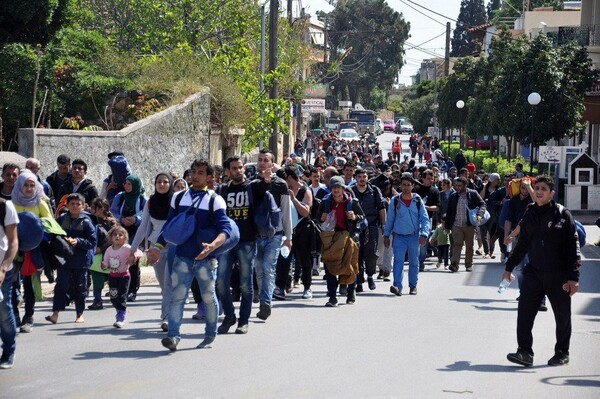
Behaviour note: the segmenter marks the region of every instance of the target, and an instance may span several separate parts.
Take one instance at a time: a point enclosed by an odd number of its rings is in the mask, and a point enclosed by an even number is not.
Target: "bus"
[[[359,125],[360,133],[364,134],[368,131],[374,133],[376,132],[376,116],[374,111],[368,110],[351,110],[349,114],[348,119],[353,120],[357,120]]]

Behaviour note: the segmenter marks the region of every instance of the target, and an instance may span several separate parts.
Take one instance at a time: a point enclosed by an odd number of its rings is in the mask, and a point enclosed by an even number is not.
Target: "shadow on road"
[[[600,389],[600,375],[583,375],[579,376],[566,376],[548,377],[541,380],[541,382],[551,385],[562,386],[596,387]]]
[[[477,364],[473,365],[470,361],[458,361],[454,363],[446,366],[446,368],[436,369],[439,371],[465,371],[484,372],[495,373],[502,372],[515,373],[513,372],[530,373],[535,372],[536,369],[544,368],[549,366],[542,365],[529,367],[525,367],[514,365],[482,364]]]

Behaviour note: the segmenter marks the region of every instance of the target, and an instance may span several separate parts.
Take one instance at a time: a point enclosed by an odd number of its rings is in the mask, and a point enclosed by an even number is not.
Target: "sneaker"
[[[547,306],[543,304],[540,305],[538,310],[541,312],[547,312],[548,310]]]
[[[371,291],[376,289],[376,285],[374,279],[372,277],[368,277],[367,281],[368,283],[369,290],[371,290]]]
[[[116,328],[123,328],[125,323],[121,321],[117,321],[112,325]]]
[[[300,284],[300,281],[298,279],[294,279],[293,288],[299,288]]]
[[[449,266],[449,270],[454,273],[457,272],[458,272],[458,266],[456,264],[452,264]]]
[[[425,271],[425,266],[424,265],[419,267],[419,271],[421,272]]]
[[[436,265],[436,269],[439,269],[441,267],[442,263],[441,262],[437,262]]]
[[[466,267],[466,271],[468,272],[472,272],[472,267]]]
[[[356,287],[356,293],[362,293],[364,291],[363,288],[362,284],[357,284]],[[340,291],[340,295],[343,296],[341,290]],[[345,292],[345,293],[347,297],[347,289]]]
[[[235,331],[235,334],[246,334],[248,331],[248,324],[238,324],[238,326]]]
[[[329,300],[325,305],[325,307],[337,307],[338,303],[338,301],[336,297],[333,297],[329,299]]]
[[[135,302],[136,300],[137,295],[135,294],[130,294],[127,298],[127,302]]]
[[[356,300],[355,292],[353,291],[349,291],[347,295],[346,304],[354,304]]]
[[[474,252],[478,255],[482,255],[483,254],[482,250],[479,249]]]
[[[31,333],[33,325],[32,323],[24,323],[22,324],[21,325],[19,331],[22,333]]]
[[[313,269],[312,272],[312,276],[319,276],[319,270],[317,269]]]
[[[273,294],[273,298],[276,299],[281,300],[285,300],[286,298],[286,294],[284,290],[278,287],[274,289]]]
[[[103,308],[103,303],[100,301],[95,301],[90,305],[88,306],[88,310],[102,310]]]
[[[168,332],[169,328],[168,322],[166,321],[164,321],[162,322],[160,327],[163,332]]]
[[[227,316],[223,319],[222,323],[218,328],[218,334],[226,334],[232,326],[236,324],[237,320],[235,316],[230,317]]]
[[[174,338],[170,337],[166,337],[161,340],[162,345],[166,348],[173,352],[177,350],[177,346],[179,342],[179,339]]]
[[[347,285],[340,285],[339,290],[339,292],[340,296],[344,297],[347,296]],[[357,291],[358,292],[362,292],[362,287],[360,291],[358,291],[358,288]]]
[[[5,352],[3,352],[1,357],[0,358],[0,369],[11,369],[14,365],[14,359],[15,355],[14,353],[10,354],[8,354]]]
[[[383,277],[383,281],[386,282],[387,282],[391,281],[389,277],[390,276],[390,272],[388,271],[384,271]]]
[[[384,272],[384,271],[380,269],[378,274],[376,278],[379,280],[383,278]]]
[[[212,344],[214,343],[215,339],[215,337],[205,337],[203,341],[198,345],[196,347],[197,349],[212,348]]]
[[[411,287],[409,291],[409,294],[412,295],[417,295],[417,287]]]
[[[303,299],[312,299],[313,295],[312,294],[312,290],[310,289],[306,289],[308,290],[305,290],[302,296]]]
[[[271,307],[266,303],[261,303],[259,308],[259,312],[256,315],[256,317],[262,320],[267,320],[271,313]]]
[[[552,358],[548,360],[548,365],[551,366],[555,366],[568,365],[569,363],[569,356],[561,352],[557,352]]]
[[[525,366],[531,366],[533,363],[533,356],[530,354],[522,350],[517,350],[517,352],[515,353],[510,353],[507,355],[507,359],[511,362]]]
[[[259,303],[260,299],[259,298],[259,294],[258,292],[254,292],[253,297],[253,303]]]
[[[390,287],[390,292],[396,295],[396,296],[400,296],[402,295],[401,290],[399,287],[393,285],[391,286]]]

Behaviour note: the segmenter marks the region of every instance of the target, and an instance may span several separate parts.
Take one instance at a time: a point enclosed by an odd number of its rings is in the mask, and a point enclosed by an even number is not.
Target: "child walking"
[[[443,215],[440,222],[436,228],[430,240],[431,245],[436,245],[438,253],[438,261],[435,268],[440,268],[443,260],[444,264],[444,270],[448,269],[449,259],[450,237],[450,233],[446,231],[444,226],[446,217],[447,216]]]
[[[130,246],[128,243],[129,238],[127,230],[121,226],[115,226],[110,230],[109,235],[112,245],[107,248],[101,266],[104,269],[110,269],[109,280],[109,289],[111,302],[117,311],[116,316],[116,322],[112,325],[116,328],[120,328],[124,327],[126,321],[127,297],[131,276],[129,270],[131,265],[128,261],[130,254]]]

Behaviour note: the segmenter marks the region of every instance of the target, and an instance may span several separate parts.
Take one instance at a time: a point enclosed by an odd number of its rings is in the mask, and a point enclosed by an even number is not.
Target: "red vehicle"
[[[498,146],[498,141],[492,138],[492,136],[485,135],[483,136],[478,136],[476,142],[477,140],[477,149],[482,150],[495,150]],[[468,141],[468,149],[475,149],[475,139],[471,138]]]
[[[389,131],[394,132],[396,127],[396,123],[392,120],[384,120],[384,131]]]

